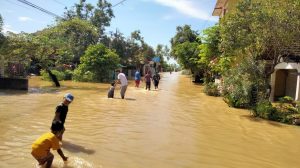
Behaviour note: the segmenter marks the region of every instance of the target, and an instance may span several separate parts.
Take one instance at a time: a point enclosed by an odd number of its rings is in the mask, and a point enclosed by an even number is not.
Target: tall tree
[[[177,59],[179,63],[183,68],[191,70],[194,75],[194,76],[198,78],[201,73],[202,76],[203,70],[199,64],[198,65],[199,55],[199,49],[198,47],[201,43],[198,37],[199,34],[195,31],[191,29],[192,28],[188,25],[184,25],[183,27],[178,26],[176,30],[177,30],[176,34],[171,40],[171,55]]]
[[[77,18],[90,21],[92,24],[98,28],[98,36],[100,41],[104,40],[105,36],[104,31],[105,31],[105,27],[110,26],[110,22],[111,20],[114,16],[111,4],[105,0],[98,0],[97,6],[96,7],[89,3],[86,3],[86,0],[80,0],[78,4],[75,4],[75,6],[65,12],[64,17],[67,20],[73,19],[73,18],[77,17]]]
[[[206,29],[202,32],[201,38],[202,44],[199,45],[200,52],[199,57],[198,63],[202,65],[203,68],[205,73],[204,75],[206,79],[206,82],[210,82],[214,80],[213,75],[220,74],[221,74],[230,66],[230,62],[229,60],[228,62],[226,57],[222,57],[222,53],[219,48],[219,47],[221,40],[220,31],[220,27],[218,24],[214,26]]]
[[[273,72],[275,66],[279,63],[281,58],[291,54],[290,46],[298,42],[300,31],[300,12],[299,14],[300,6],[300,0],[294,0],[276,1],[276,3],[272,0],[247,0],[245,1],[240,1],[237,6],[236,11],[225,16],[221,22],[221,32],[222,40],[221,47],[225,55],[231,55],[249,56],[254,58],[252,59],[265,59],[273,61],[269,75]]]
[[[256,90],[258,95],[264,95],[266,91],[268,80],[276,65],[286,59],[295,59],[295,53],[292,47],[299,45],[300,29],[300,12],[300,0],[279,0],[275,2],[272,0],[245,0],[239,2],[235,12],[227,14],[221,21],[221,50],[224,56],[233,59],[234,63],[229,72],[224,77],[225,84],[229,84],[224,88],[236,90],[239,92],[228,90],[228,100],[232,102],[238,102],[241,100],[241,96],[246,97],[250,95],[252,90]],[[244,103],[249,104],[250,99],[246,99]],[[247,78],[243,77],[243,82],[239,81],[242,76],[247,76]],[[270,69],[261,69],[266,66],[270,66]],[[262,60],[268,60],[273,63],[267,63]],[[258,98],[266,98],[266,96],[258,96]],[[241,71],[240,75],[237,75],[237,71]],[[245,90],[242,92],[238,91],[240,90]]]
[[[1,48],[1,47],[3,44],[5,40],[5,36],[4,36],[2,31],[3,29],[3,20],[1,14],[0,16],[0,50]]]

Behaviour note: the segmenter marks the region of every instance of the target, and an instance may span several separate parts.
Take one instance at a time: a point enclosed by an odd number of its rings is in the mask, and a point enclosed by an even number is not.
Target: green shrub
[[[261,101],[260,103],[259,101],[253,111],[253,114],[254,116],[262,118],[276,121],[277,120],[281,117],[278,116],[278,114],[276,110],[269,101]]]
[[[94,78],[95,74],[91,73],[93,72],[87,71],[83,73],[82,72],[81,70],[77,68],[77,70],[76,68],[73,74],[73,78],[72,79],[76,81],[89,82],[95,82]]]
[[[218,84],[217,84],[213,82],[208,82],[210,83],[206,83],[204,89],[204,91],[207,95],[212,96],[220,96],[220,93],[218,89]]]
[[[265,63],[261,61],[257,61],[257,60],[250,57],[244,58],[234,66],[223,74],[224,83],[223,88],[223,93],[225,100],[229,103],[234,107],[247,108],[255,106],[256,102],[263,100],[266,96],[265,97],[267,83],[265,77]]]
[[[299,125],[300,114],[290,114],[292,115],[288,115],[286,118],[286,123],[291,124]],[[297,118],[298,121],[296,121]]]
[[[71,80],[73,75],[73,71],[69,70],[65,70],[67,71],[64,71],[65,76],[64,80]]]
[[[280,97],[279,100],[280,103],[291,103],[295,100],[291,97],[289,96],[283,96],[285,97]]]
[[[113,51],[108,48],[107,48],[102,44],[97,44],[95,45],[90,45],[85,52],[85,53],[80,59],[81,64],[74,70],[73,79],[79,81],[97,82],[108,81],[110,78],[110,72],[114,70],[118,67],[120,60],[119,56]]]
[[[56,70],[51,70],[51,72],[58,78],[56,79],[60,81],[65,79],[65,75],[64,72],[63,72]],[[45,70],[41,70],[41,76],[42,80],[52,81],[52,80],[49,75],[47,71]]]

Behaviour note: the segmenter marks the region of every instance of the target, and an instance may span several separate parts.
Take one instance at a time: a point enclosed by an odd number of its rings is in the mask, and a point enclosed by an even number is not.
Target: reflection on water
[[[56,106],[62,99],[64,93],[69,92],[74,93],[75,99],[70,106],[65,126],[66,130],[63,143],[63,150],[70,160],[65,164],[56,152],[53,167],[92,167],[115,168],[197,168],[201,167],[210,168],[280,168],[285,167],[294,168],[299,167],[300,162],[298,158],[300,146],[300,132],[299,127],[284,125],[250,117],[249,111],[230,108],[223,102],[222,98],[208,97],[202,91],[202,86],[193,84],[190,78],[177,73],[167,74],[162,75],[159,90],[153,91],[147,91],[143,88],[135,88],[131,81],[124,100],[120,99],[119,88],[115,91],[115,99],[107,99],[107,92],[110,84],[89,83],[61,82],[62,88],[54,88],[50,82],[41,81],[37,78],[30,78],[30,88],[28,92],[12,91],[0,91],[0,167],[35,167],[36,163],[30,154],[31,143],[43,133],[49,130]]]

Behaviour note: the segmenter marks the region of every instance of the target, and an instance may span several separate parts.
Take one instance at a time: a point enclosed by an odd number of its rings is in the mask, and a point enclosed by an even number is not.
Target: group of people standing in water
[[[108,92],[108,98],[113,98],[114,96],[114,91],[117,83],[121,85],[120,95],[121,93],[121,98],[124,99],[128,84],[128,82],[125,74],[123,73],[119,70],[117,70],[117,80],[113,81],[111,84],[111,86]],[[158,89],[159,82],[160,80],[160,76],[158,72],[155,72],[152,76],[151,71],[147,71],[147,72],[144,77],[145,82],[146,86],[145,88],[146,90],[150,90],[151,88],[151,81],[152,79],[155,89]],[[141,74],[139,70],[136,70],[134,77],[135,83],[135,87],[139,88],[140,84],[140,83],[142,80]]]
[[[151,88],[151,79],[152,79],[155,89],[158,89],[158,85],[159,83],[160,77],[159,73],[156,72],[153,76],[149,70],[144,77],[145,79],[146,87],[146,91],[147,89],[150,90]]]
[[[51,167],[54,157],[54,155],[50,151],[50,149],[57,150],[58,153],[64,161],[68,161],[68,157],[66,157],[61,149],[59,142],[62,141],[63,135],[65,129],[64,124],[67,116],[69,104],[74,100],[74,96],[70,93],[64,95],[62,102],[56,107],[56,108],[54,117],[50,128],[50,132],[48,132],[39,137],[36,141],[33,142],[32,146],[32,150],[31,154],[37,161],[40,166],[44,165],[47,168]],[[114,95],[114,91],[116,84],[120,84],[121,86],[120,90],[121,98],[124,99],[128,84],[128,79],[127,81],[126,75],[119,70],[117,70],[117,80],[111,83],[111,87],[108,92],[108,97],[113,99]],[[158,89],[159,79],[160,81],[160,76],[157,72],[152,75],[148,70],[144,77],[146,85],[146,90],[151,90],[151,80],[152,80],[156,89]],[[135,73],[135,87],[138,88],[142,79],[141,74],[138,69]]]

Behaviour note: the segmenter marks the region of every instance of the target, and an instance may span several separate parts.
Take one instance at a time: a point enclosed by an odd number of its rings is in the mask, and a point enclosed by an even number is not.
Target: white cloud
[[[3,25],[3,30],[1,30],[5,33],[9,32],[18,33],[18,31],[13,30],[11,25]]]
[[[211,17],[211,13],[207,12],[204,10],[200,8],[199,1],[197,0],[159,0],[155,0],[155,2],[160,4],[166,6],[173,8],[179,12],[185,15],[195,18],[203,20],[217,21],[216,18]],[[203,1],[202,1],[203,3],[205,2]],[[198,4],[196,3],[197,1],[198,3]]]
[[[22,16],[17,19],[20,19],[18,20],[22,22],[33,21],[33,19],[29,17]]]

